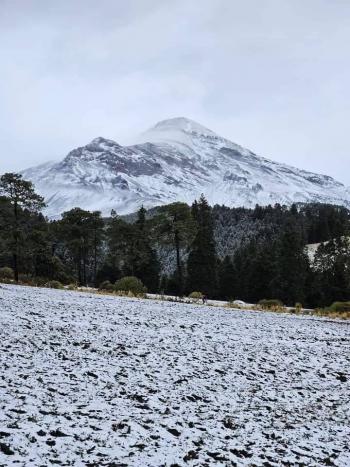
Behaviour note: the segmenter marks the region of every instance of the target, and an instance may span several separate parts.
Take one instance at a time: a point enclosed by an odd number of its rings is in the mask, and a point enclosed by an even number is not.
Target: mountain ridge
[[[91,210],[101,210],[104,215],[108,215],[112,208],[122,215],[135,211],[142,204],[147,208],[176,201],[182,201],[190,203],[203,192],[211,204],[252,207],[256,204],[264,205],[277,203],[290,205],[295,202],[322,202],[350,206],[350,189],[331,177],[299,169],[261,157],[192,120],[180,116],[159,122],[139,136],[136,144],[123,146],[112,140],[99,136],[86,145],[71,150],[62,161],[43,164],[23,171],[23,176],[33,181],[38,192],[44,196],[48,205],[44,213],[50,217],[58,217],[62,212],[77,206]]]

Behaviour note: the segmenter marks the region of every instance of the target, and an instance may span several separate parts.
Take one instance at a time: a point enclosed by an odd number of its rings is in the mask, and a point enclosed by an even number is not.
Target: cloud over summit
[[[183,115],[196,120],[232,140],[268,157],[314,171],[327,173],[349,184],[347,127],[350,115],[350,100],[349,81],[350,3],[343,1],[311,0],[307,2],[291,0],[249,0],[242,2],[228,0],[178,1],[138,0],[127,2],[103,1],[46,2],[38,0],[3,0],[0,4],[0,115],[1,171],[16,170],[55,158],[61,158],[72,148],[85,144],[99,134],[123,143],[158,121],[172,116]]]

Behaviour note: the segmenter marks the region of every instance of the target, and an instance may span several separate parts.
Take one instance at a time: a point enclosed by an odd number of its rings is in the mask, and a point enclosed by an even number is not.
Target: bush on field
[[[115,288],[113,284],[108,280],[104,280],[99,286],[99,290],[112,292],[113,290],[114,292]]]
[[[295,305],[295,309],[297,312],[301,312],[303,308],[303,305],[299,302],[298,301]]]
[[[330,307],[326,308],[318,308],[313,311],[313,313],[317,316],[326,317],[334,319],[350,319],[350,302],[334,302]]]
[[[46,287],[54,289],[62,289],[63,287],[62,283],[58,281],[54,280],[50,281],[45,284]]]
[[[14,278],[14,272],[12,268],[8,267],[4,267],[0,268],[0,281],[13,280]]]
[[[226,307],[230,308],[239,309],[247,309],[247,304],[244,302],[240,300],[229,300],[226,305]]]
[[[115,286],[115,290],[118,292],[125,292],[125,294],[129,294],[130,291],[134,296],[143,295],[147,292],[147,289],[143,284],[137,277],[131,276],[126,276],[116,281]]]
[[[279,309],[283,308],[283,304],[280,300],[276,299],[263,299],[258,302],[258,304],[264,309],[270,309],[274,310],[275,309]]]
[[[23,274],[19,274],[19,282],[23,284],[32,285],[36,285],[33,280],[32,276],[28,275],[30,274],[25,274],[21,273]]]
[[[330,311],[337,312],[350,312],[350,302],[335,302],[329,307]]]
[[[35,277],[35,279],[33,279],[33,283],[34,282],[36,286],[43,287],[45,287],[48,281],[48,278],[42,277],[38,276],[40,277]]]
[[[191,293],[190,292],[189,298],[196,303],[203,299],[203,294],[201,292],[195,291]]]

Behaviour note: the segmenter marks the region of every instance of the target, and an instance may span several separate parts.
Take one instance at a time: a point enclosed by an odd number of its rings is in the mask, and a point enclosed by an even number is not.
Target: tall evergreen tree
[[[313,268],[315,272],[311,291],[313,300],[318,306],[328,306],[335,301],[350,300],[350,241],[348,237],[341,236],[320,245],[316,253]]]
[[[11,212],[6,222],[7,227],[9,227],[8,232],[11,238],[9,245],[11,249],[13,260],[13,266],[15,275],[15,279],[18,283],[19,275],[19,264],[21,253],[21,245],[26,241],[26,237],[28,233],[28,225],[26,221],[29,217],[23,215],[24,211],[35,212],[39,212],[45,205],[42,197],[35,193],[33,184],[29,181],[23,180],[22,175],[14,173],[6,173],[0,177],[0,194],[8,199],[12,207]]]
[[[145,210],[143,206],[138,211],[137,219],[131,240],[132,240],[131,247],[129,253],[129,262],[128,264],[131,269],[131,273],[140,279],[149,290],[154,292],[158,291],[160,276],[160,267],[156,252],[151,245],[150,232],[146,221]]]
[[[194,203],[192,210],[192,214],[197,225],[197,232],[193,242],[190,248],[187,265],[187,287],[188,291],[199,291],[209,296],[213,297],[217,292],[217,259],[214,236],[214,228],[211,208],[202,194],[198,203]]]
[[[130,251],[132,247],[133,230],[134,228],[132,224],[128,223],[115,213],[114,214],[108,226],[107,233],[108,245],[108,255],[106,260],[107,264],[104,266],[111,271],[115,270],[115,275],[119,271],[121,272],[123,269],[128,268],[127,264],[131,255]]]
[[[151,245],[151,237],[145,209],[141,207],[137,214],[137,221],[133,224],[127,223],[122,219],[115,215],[111,222],[108,230],[109,246],[109,254],[107,260],[110,265],[112,265],[115,271],[120,270],[122,275],[131,275],[135,276],[142,281],[150,291],[158,291],[159,283],[160,266],[155,249]]]
[[[88,222],[88,228],[90,232],[91,244],[93,263],[93,282],[95,286],[98,286],[97,279],[97,272],[99,265],[102,251],[102,247],[105,237],[105,225],[104,221],[101,216],[101,211],[93,211],[89,217]]]
[[[104,224],[100,212],[91,212],[83,210],[79,208],[75,208],[62,214],[62,219],[58,224],[58,234],[60,239],[64,244],[70,259],[75,265],[78,282],[82,285],[87,285],[89,281],[95,283],[96,280],[98,255],[99,249],[102,243]]]
[[[218,273],[219,281],[219,297],[228,300],[232,299],[236,297],[237,290],[236,277],[236,272],[232,262],[229,256],[226,256],[219,266],[219,275]]]
[[[184,203],[177,202],[159,208],[158,213],[153,220],[153,224],[155,227],[155,234],[159,242],[170,246],[175,251],[176,261],[176,273],[173,278],[174,293],[182,297],[184,290],[184,271],[182,257],[182,253],[189,245],[193,237],[195,230],[195,224],[192,216],[190,207]]]
[[[271,285],[272,292],[275,298],[279,298],[285,303],[292,306],[297,302],[303,302],[305,298],[305,286],[309,272],[309,261],[305,251],[305,244],[301,234],[294,224],[288,224],[279,238],[276,243],[275,270],[274,276]]]

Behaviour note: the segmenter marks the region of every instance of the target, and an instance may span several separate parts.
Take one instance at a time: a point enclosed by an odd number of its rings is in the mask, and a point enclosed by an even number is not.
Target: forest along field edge
[[[115,292],[138,295],[147,292],[181,297],[188,296],[231,301],[237,300],[277,308],[287,306],[297,310],[318,308],[320,313],[329,313],[334,317],[347,318],[350,312],[350,253],[349,238],[350,212],[344,207],[322,204],[295,204],[289,207],[277,205],[252,209],[218,206],[210,207],[203,195],[190,206],[179,202],[147,210],[141,207],[137,213],[122,217],[112,210],[110,218],[102,218],[101,213],[87,211],[77,208],[64,212],[59,220],[49,220],[40,213],[46,201],[36,193],[32,183],[23,179],[21,175],[8,173],[0,177],[0,281],[52,287],[65,287],[91,286]]]
[[[2,284],[0,290],[0,362],[2,369],[0,392],[0,464],[21,466],[54,464],[77,465],[113,465],[153,467],[162,465],[225,466],[325,465],[343,467],[350,464],[349,436],[350,344],[348,322],[272,313],[246,312],[220,307],[213,307]]]

